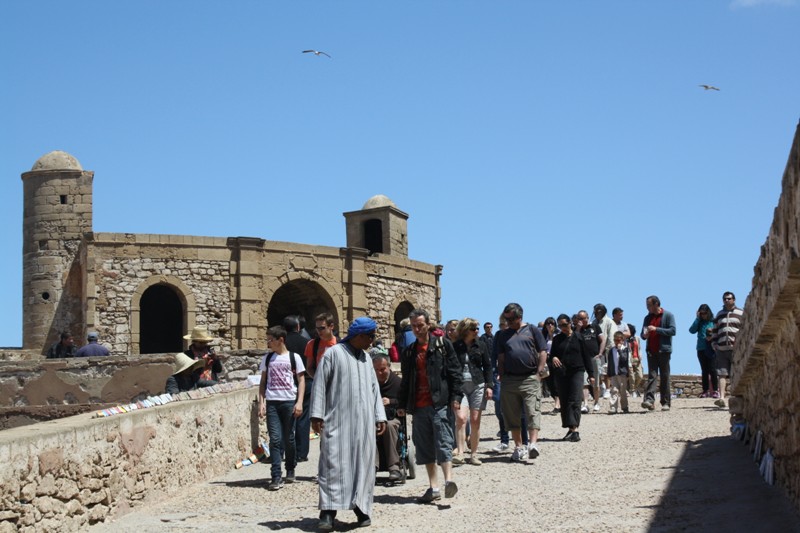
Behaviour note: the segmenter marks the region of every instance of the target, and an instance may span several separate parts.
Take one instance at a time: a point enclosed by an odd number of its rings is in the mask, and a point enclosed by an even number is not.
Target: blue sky
[[[701,302],[719,309],[723,291],[732,290],[744,305],[760,248],[766,238],[798,119],[800,4],[796,1],[650,1],[592,2],[354,2],[0,2],[0,169],[2,242],[7,258],[0,267],[0,346],[21,345],[22,174],[47,151],[65,150],[94,172],[94,231],[242,236],[333,246],[345,246],[344,212],[359,209],[372,194],[385,194],[409,215],[409,256],[443,266],[443,319],[471,316],[495,322],[505,303],[519,301],[531,322],[600,303],[625,309],[627,321],[641,327],[645,297],[656,293],[678,322],[673,372],[699,372],[690,325]],[[300,53],[311,48],[327,51],[333,58]],[[698,84],[715,84],[721,91],[704,91]]]

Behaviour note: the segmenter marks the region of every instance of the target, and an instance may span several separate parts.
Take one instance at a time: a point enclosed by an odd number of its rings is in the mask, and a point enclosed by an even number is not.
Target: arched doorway
[[[173,288],[165,284],[157,284],[151,286],[144,291],[140,300],[139,329],[140,334],[139,349],[141,354],[156,353],[173,353],[183,351],[183,317],[184,311],[180,298]]]
[[[383,241],[382,222],[378,219],[371,219],[364,222],[364,246],[369,250],[369,254],[372,255],[376,253],[383,253]]]
[[[339,325],[339,319],[337,309],[332,299],[322,286],[312,280],[298,279],[289,282],[280,287],[274,294],[269,303],[267,313],[267,322],[269,326],[281,325],[284,317],[288,315],[299,315],[305,318],[308,332],[313,334],[315,316],[323,312],[330,312],[334,317],[334,324]]]
[[[408,301],[404,301],[399,304],[395,310],[394,315],[394,330],[397,334],[400,330],[400,322],[404,319],[408,318],[410,313],[414,308],[412,304]]]

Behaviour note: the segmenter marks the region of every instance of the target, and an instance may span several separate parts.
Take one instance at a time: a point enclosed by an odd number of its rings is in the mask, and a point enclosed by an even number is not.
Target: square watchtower
[[[408,214],[398,209],[394,203],[387,197],[383,195],[376,195],[369,199],[360,210],[343,213],[346,221],[347,248],[354,247],[368,249],[369,255],[380,254],[386,254],[394,256],[408,257],[407,221]]]

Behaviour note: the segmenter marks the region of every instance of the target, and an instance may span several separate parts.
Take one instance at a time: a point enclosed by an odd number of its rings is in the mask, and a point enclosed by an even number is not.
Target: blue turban
[[[345,342],[349,340],[353,337],[360,334],[375,332],[377,328],[377,323],[368,317],[364,316],[355,319],[349,326],[347,336],[341,342]]]

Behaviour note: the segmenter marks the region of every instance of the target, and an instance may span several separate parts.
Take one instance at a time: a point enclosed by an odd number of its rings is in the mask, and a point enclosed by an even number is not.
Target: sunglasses
[[[569,323],[567,322],[563,322],[565,323],[558,324],[559,329],[560,328],[564,328],[569,326]]]
[[[472,331],[477,331],[475,332],[479,331],[479,328],[478,327],[474,327],[469,329]]]
[[[327,327],[327,326],[317,326],[316,329],[318,331],[323,331],[328,328]]]

